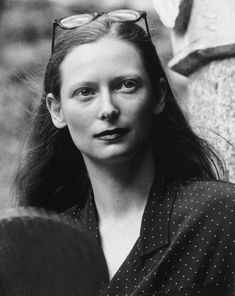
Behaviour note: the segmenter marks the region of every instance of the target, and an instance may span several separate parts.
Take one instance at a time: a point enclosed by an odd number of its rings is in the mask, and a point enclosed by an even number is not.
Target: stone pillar
[[[177,0],[178,5],[177,9],[173,10],[172,19],[166,19],[171,29],[171,36],[174,56],[169,65],[170,68],[178,73],[188,77],[188,104],[189,116],[192,125],[200,135],[204,136],[220,153],[224,159],[227,169],[227,176],[230,181],[235,182],[235,0]],[[165,1],[164,5],[168,4],[176,8],[176,0],[152,0],[159,3]],[[167,14],[163,12],[162,16],[166,18]]]
[[[188,107],[192,125],[200,135],[203,135],[213,145],[223,158],[225,162],[227,179],[235,183],[235,57],[222,60],[210,62],[191,74],[188,79],[188,90],[189,96]]]

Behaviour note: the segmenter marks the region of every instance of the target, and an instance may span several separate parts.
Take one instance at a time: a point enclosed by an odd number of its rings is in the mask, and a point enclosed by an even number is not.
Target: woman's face
[[[59,129],[67,125],[75,145],[81,152],[85,160],[87,159],[104,162],[132,156],[141,151],[149,145],[150,133],[153,114],[158,112],[157,99],[153,97],[149,78],[144,67],[140,53],[134,46],[127,42],[114,39],[115,38],[107,37],[95,42],[82,45],[75,48],[67,55],[60,66],[61,76],[61,102],[53,100],[50,109],[54,123]]]

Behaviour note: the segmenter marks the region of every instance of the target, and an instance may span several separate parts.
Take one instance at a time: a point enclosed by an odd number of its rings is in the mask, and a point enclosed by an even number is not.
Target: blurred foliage
[[[77,0],[75,4],[64,6],[55,1],[43,0],[0,0],[0,40],[1,44],[0,59],[1,66],[0,71],[0,125],[1,129],[0,138],[0,163],[1,167],[0,172],[0,206],[5,207],[11,204],[10,189],[13,175],[18,162],[19,150],[19,146],[30,124],[30,120],[34,104],[39,99],[41,91],[43,72],[49,57],[50,51],[50,37],[53,19],[74,13],[88,11],[106,11],[111,9],[124,8],[129,8],[138,9],[138,7],[129,7],[128,4],[137,2],[131,1],[111,1]],[[156,33],[158,41],[156,45],[160,52],[164,54],[163,61],[168,61],[171,55],[171,48],[169,40],[154,11],[149,12],[150,27],[157,28]]]
[[[41,86],[43,69],[49,57],[51,24],[52,17],[58,13],[68,12],[64,9],[58,9],[48,1],[37,1],[39,0],[23,1],[1,0],[0,39],[1,44],[0,59],[1,66],[0,71],[0,102],[1,106],[0,113],[0,125],[1,129],[0,138],[0,163],[1,167],[0,172],[0,204],[1,208],[5,207],[10,205],[12,200],[11,195],[11,188],[12,178],[18,162],[20,144],[29,125],[34,103],[39,98]]]

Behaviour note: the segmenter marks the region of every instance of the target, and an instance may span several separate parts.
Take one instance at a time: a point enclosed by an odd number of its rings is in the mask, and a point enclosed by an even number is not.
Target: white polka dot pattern
[[[204,295],[221,295],[226,296],[235,295],[235,192],[235,185],[229,183],[217,181],[191,181],[178,183],[171,186],[165,186],[164,183],[159,184],[155,181],[150,193],[148,201],[143,215],[140,235],[132,250],[118,271],[109,283],[108,279],[106,285],[102,292],[101,296],[169,295],[181,296]],[[99,240],[99,233],[96,210],[94,202],[91,197],[87,203],[83,213],[75,208],[65,213],[67,219],[71,218],[72,223],[78,223]]]

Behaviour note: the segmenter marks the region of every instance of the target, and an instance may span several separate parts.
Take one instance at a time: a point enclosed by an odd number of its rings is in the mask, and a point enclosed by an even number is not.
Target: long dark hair
[[[58,39],[53,55],[49,59],[44,78],[44,90],[39,104],[36,110],[27,145],[28,152],[16,176],[15,183],[20,205],[42,207],[60,212],[77,203],[84,204],[89,186],[89,180],[84,162],[80,151],[75,147],[67,127],[60,129],[55,128],[46,106],[46,97],[48,93],[53,93],[56,98],[60,100],[60,65],[64,58],[73,48],[82,44],[94,42],[108,35],[120,40],[124,40],[135,46],[141,55],[157,99],[160,77],[166,78],[167,86],[167,91],[165,107],[161,114],[155,116],[153,123],[153,141],[155,160],[158,174],[168,182],[193,178],[208,179],[217,179],[222,171],[222,164],[209,144],[194,133],[187,121],[176,100],[157,54],[155,47],[145,31],[136,24],[127,22],[123,23],[114,22],[107,16],[101,16],[96,20],[82,27],[68,31],[64,31]]]

